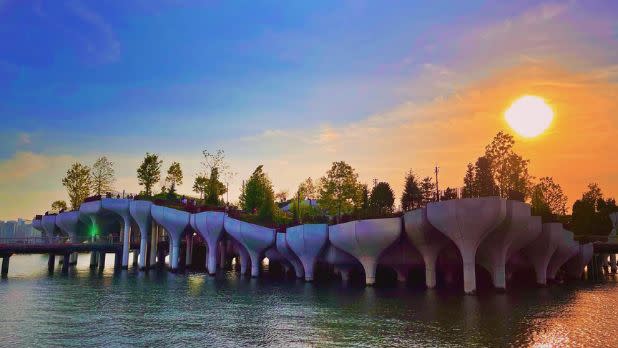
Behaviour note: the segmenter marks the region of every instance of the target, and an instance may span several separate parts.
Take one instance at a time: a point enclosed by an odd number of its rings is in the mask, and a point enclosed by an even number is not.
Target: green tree
[[[401,206],[403,211],[406,211],[416,209],[422,206],[422,197],[419,183],[417,178],[413,172],[409,171],[405,179],[404,189],[402,194],[401,201]]]
[[[288,190],[280,190],[275,196],[278,202],[282,203],[287,201],[289,193]]]
[[[207,182],[207,191],[208,195],[206,200],[208,204],[214,205],[218,205],[220,202],[219,197],[227,191],[226,187],[219,179],[219,173],[217,167],[212,168],[210,177]]]
[[[68,209],[66,201],[62,200],[57,200],[53,202],[51,206],[51,209],[55,211],[63,211]]]
[[[466,173],[464,179],[464,185],[462,193],[462,198],[470,198],[479,196],[478,189],[476,185],[476,176],[475,167],[470,163],[468,163]]]
[[[75,162],[70,168],[62,180],[63,187],[64,185],[67,190],[72,210],[78,209],[81,204],[90,194],[90,189],[92,185],[90,168],[80,163]]]
[[[333,162],[331,168],[324,177],[320,178],[320,189],[318,201],[319,205],[330,215],[334,215],[339,222],[342,213],[347,213],[352,211],[358,202],[361,195],[361,186],[358,181],[358,176],[352,167],[343,161]]]
[[[177,162],[173,162],[170,166],[167,172],[166,181],[166,183],[170,183],[170,187],[169,192],[171,193],[175,193],[176,191],[176,186],[178,185],[182,185],[183,175],[183,173],[180,164]]]
[[[115,181],[115,172],[113,167],[113,163],[106,158],[108,157],[102,156],[96,160],[92,167],[91,171],[92,181],[92,192],[97,195],[102,195],[113,190],[113,185]]]
[[[436,201],[436,197],[435,186],[431,177],[424,177],[420,183],[421,205],[423,208],[429,203]]]
[[[274,208],[274,193],[271,181],[263,170],[263,166],[259,165],[254,171],[251,176],[244,185],[240,200],[242,209],[249,212],[257,212],[260,218],[267,218],[269,213],[272,215]]]
[[[515,199],[523,201],[529,196],[531,187],[531,176],[529,175],[528,168],[529,161],[514,152],[513,147],[515,143],[513,136],[500,131],[493,139],[491,143],[486,146],[484,157],[489,161],[492,175],[496,184],[497,194],[504,198]]]
[[[157,154],[146,153],[146,155],[143,161],[140,166],[137,170],[138,180],[140,186],[144,186],[144,193],[148,196],[152,196],[152,188],[160,179],[162,160],[160,160]]]
[[[478,158],[475,167],[475,174],[474,185],[476,189],[476,194],[480,197],[494,196],[497,195],[498,190],[496,186],[491,168],[491,162],[485,157],[483,156]]]
[[[377,210],[382,213],[387,212],[389,213],[393,211],[394,207],[394,203],[395,199],[393,190],[387,182],[379,182],[372,189],[369,201],[371,207]]]
[[[298,191],[297,191],[300,196],[301,200],[306,199],[313,199],[316,197],[317,189],[311,177],[308,177],[307,179],[300,184],[299,183]]]
[[[208,186],[209,178],[199,175],[195,178],[193,186],[193,191],[199,194],[200,194],[200,199],[204,198],[206,196],[204,196],[208,189]]]
[[[608,214],[618,211],[614,198],[604,199],[602,191],[596,183],[588,184],[588,191],[584,192],[581,198],[574,203],[570,227],[575,234],[582,235],[608,235],[612,228],[612,224]]]

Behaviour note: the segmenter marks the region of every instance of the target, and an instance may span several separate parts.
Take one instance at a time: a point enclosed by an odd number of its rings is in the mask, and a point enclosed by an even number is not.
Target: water
[[[108,267],[103,273],[91,272],[88,266],[89,256],[80,254],[78,268],[66,277],[58,273],[47,276],[47,258],[39,255],[12,256],[9,278],[0,282],[0,346],[287,346],[341,346],[345,347],[480,346],[618,346],[614,317],[618,309],[618,284],[612,281],[595,285],[582,283],[573,285],[511,291],[505,295],[492,293],[476,296],[422,290],[343,287],[337,284],[316,286],[292,280],[248,279],[231,272],[213,278],[200,273],[172,274],[165,272],[140,273],[130,270],[114,275],[112,270],[113,258],[108,256]]]

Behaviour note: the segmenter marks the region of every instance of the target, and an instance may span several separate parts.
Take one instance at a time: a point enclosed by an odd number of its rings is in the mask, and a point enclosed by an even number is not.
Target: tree
[[[401,206],[403,211],[413,210],[421,207],[422,203],[421,193],[418,180],[413,172],[409,171],[405,178],[404,190],[402,194],[401,201]]]
[[[458,194],[456,189],[455,188],[447,187],[443,192],[440,200],[443,201],[456,199],[458,198]]]
[[[208,204],[215,205],[220,204],[219,197],[223,194],[228,191],[226,187],[219,179],[219,173],[217,167],[212,168],[210,177],[207,182],[207,191],[208,195],[206,200]]]
[[[514,152],[513,147],[515,143],[513,136],[500,131],[493,139],[491,143],[486,146],[484,157],[489,161],[490,169],[496,185],[498,195],[504,198],[524,200],[529,195],[531,186],[531,177],[528,172],[528,167],[529,161]]]
[[[474,186],[476,189],[476,194],[480,197],[495,196],[498,190],[493,177],[493,173],[491,169],[491,162],[485,157],[483,156],[478,158],[475,167],[475,173]]]
[[[314,199],[316,195],[317,191],[317,189],[315,186],[311,177],[308,177],[307,179],[300,184],[299,183],[298,191],[298,195],[299,193],[301,199]]]
[[[470,163],[468,163],[466,173],[464,179],[464,185],[462,193],[462,198],[467,198],[478,197],[478,189],[476,185],[476,176],[475,167]]]
[[[182,185],[183,175],[182,170],[179,163],[177,162],[173,162],[170,166],[167,172],[167,175],[165,181],[170,184],[170,187],[169,192],[173,194],[174,193],[176,192],[176,186],[178,185]]]
[[[146,155],[143,161],[140,166],[137,170],[138,177],[138,181],[140,186],[144,186],[144,193],[148,196],[152,196],[152,188],[160,179],[160,175],[162,162],[159,158],[157,154],[146,153]]]
[[[570,227],[575,234],[582,235],[608,235],[612,228],[612,224],[608,214],[618,211],[614,198],[604,199],[602,191],[596,183],[588,184],[588,191],[584,192],[581,198],[574,203]]]
[[[281,203],[285,202],[289,198],[287,198],[289,193],[288,190],[280,190],[275,196],[276,199]]]
[[[68,209],[66,201],[62,200],[57,200],[53,202],[51,206],[51,209],[55,211],[63,211]]]
[[[208,189],[208,186],[209,178],[208,178],[204,176],[199,175],[194,179],[193,191],[199,194],[200,194],[200,199],[204,198],[204,196]]]
[[[318,201],[320,206],[330,215],[335,215],[338,222],[342,213],[351,212],[359,199],[361,187],[358,181],[358,176],[352,167],[343,161],[338,162],[333,162],[331,168],[324,177],[320,178],[320,189]]]
[[[552,177],[542,177],[537,184],[533,186],[531,196],[532,211],[534,215],[541,216],[546,216],[547,214],[554,215],[566,215],[566,204],[568,200],[561,187],[559,184],[555,183]]]
[[[431,177],[426,177],[422,179],[420,185],[421,207],[425,207],[428,203],[436,201],[435,186]]]
[[[260,218],[264,219],[272,216],[274,209],[274,193],[271,182],[267,175],[263,172],[263,166],[259,165],[244,185],[240,200],[242,209],[249,212],[257,212]]]
[[[113,184],[115,181],[115,172],[113,167],[113,163],[106,158],[108,157],[102,156],[96,160],[92,167],[91,173],[92,177],[92,192],[97,195],[102,195],[113,190]]]
[[[388,183],[384,182],[379,182],[372,189],[369,201],[370,206],[375,209],[382,213],[387,212],[389,213],[393,211],[395,198],[394,193],[392,189]]]
[[[92,185],[90,168],[80,163],[76,162],[70,167],[62,181],[63,187],[64,185],[67,190],[72,210],[78,209],[81,204],[90,194],[90,189]]]
[[[360,188],[358,191],[357,197],[354,204],[355,209],[365,210],[369,208],[370,204],[370,200],[368,187],[367,184],[360,184]]]

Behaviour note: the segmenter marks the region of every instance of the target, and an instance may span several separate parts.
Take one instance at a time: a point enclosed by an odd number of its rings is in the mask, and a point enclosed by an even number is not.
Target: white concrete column
[[[172,271],[176,271],[178,268],[179,259],[180,255],[180,238],[172,238],[170,235],[170,266]]]
[[[150,267],[154,267],[156,265],[157,259],[159,232],[158,234],[159,229],[159,225],[154,223],[153,222],[152,229],[152,233],[150,239],[151,244],[150,263]]]
[[[185,258],[185,264],[186,266],[190,266],[192,262],[193,241],[193,236],[191,235],[189,235],[187,239],[186,249]]]
[[[467,294],[474,293],[476,290],[475,260],[475,250],[471,250],[464,247],[460,249],[462,256],[463,267],[464,285],[464,292]]]
[[[123,240],[122,263],[122,268],[127,270],[129,261],[130,241],[130,237],[131,229],[130,220],[128,216],[124,217],[123,218]]]
[[[422,255],[424,261],[425,269],[426,287],[432,289],[436,287],[436,263],[439,252],[439,248],[426,248],[424,253]]]

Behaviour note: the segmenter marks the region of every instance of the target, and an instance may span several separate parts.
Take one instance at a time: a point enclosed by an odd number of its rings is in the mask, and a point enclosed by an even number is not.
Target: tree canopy
[[[566,214],[566,206],[568,198],[564,193],[560,185],[554,181],[552,177],[542,177],[533,187],[531,191],[531,198],[532,214],[543,217],[545,221],[553,220],[553,217]]]
[[[165,181],[170,184],[169,192],[173,194],[176,192],[176,185],[182,185],[183,173],[180,164],[177,162],[172,162],[167,172],[167,175]]]
[[[605,199],[601,190],[595,182],[588,185],[588,190],[584,192],[581,198],[574,203],[570,227],[575,234],[582,235],[608,235],[612,228],[612,224],[608,214],[618,211],[615,199],[611,198]]]
[[[92,192],[97,195],[102,195],[113,190],[113,185],[115,181],[115,173],[112,162],[108,160],[106,156],[102,156],[96,160],[92,167],[91,171],[92,181]]]
[[[512,135],[503,132],[499,132],[486,147],[484,157],[488,160],[491,172],[496,184],[497,194],[503,198],[523,200],[530,195],[531,181],[531,177],[528,171],[529,160],[523,159],[523,157],[515,153],[513,149],[515,141]]]
[[[245,183],[242,189],[241,196],[239,200],[242,209],[251,213],[257,213],[260,219],[267,219],[272,218],[274,211],[274,193],[271,181],[263,170],[263,165],[259,165],[254,171],[249,179]]]
[[[351,212],[362,200],[362,188],[358,180],[358,175],[350,165],[343,161],[333,162],[331,167],[326,174],[320,180],[320,187],[318,203],[329,215],[336,216],[338,221],[342,214]]]
[[[144,193],[148,196],[152,196],[152,188],[160,179],[162,160],[160,160],[157,154],[146,153],[145,157],[139,168],[137,169],[138,181],[140,186],[144,186]]]
[[[69,201],[72,209],[78,209],[81,204],[90,194],[90,190],[92,186],[91,172],[89,167],[77,162],[70,167],[62,181],[63,186],[65,186],[69,197]]]
[[[51,209],[55,211],[63,211],[68,209],[66,201],[62,200],[55,200],[51,205]]]
[[[380,182],[373,187],[369,200],[369,206],[381,212],[385,212],[389,213],[393,211],[394,207],[394,203],[395,199],[393,190],[387,182]]]
[[[409,171],[405,178],[404,189],[401,198],[401,206],[403,211],[406,211],[416,209],[422,206],[422,197],[419,183],[417,178],[413,172]]]

